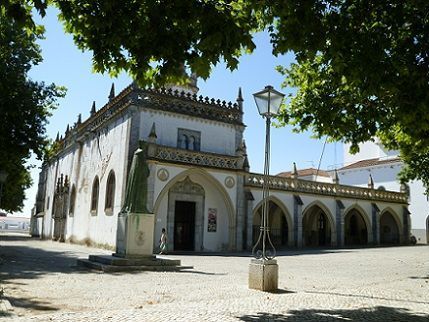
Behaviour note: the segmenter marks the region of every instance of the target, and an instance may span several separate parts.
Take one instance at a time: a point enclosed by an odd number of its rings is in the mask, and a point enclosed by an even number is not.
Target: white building
[[[243,103],[240,91],[236,103],[228,103],[198,95],[195,84],[181,91],[169,89],[165,90],[141,89],[132,84],[115,97],[113,90],[107,104],[98,111],[93,107],[89,119],[78,122],[56,141],[56,155],[44,165],[40,175],[35,213],[32,219],[32,234],[46,238],[115,248],[118,215],[124,202],[126,182],[133,154],[143,140],[148,146],[147,208],[156,215],[154,245],[158,245],[161,229],[167,228],[169,250],[208,251],[219,251],[251,249],[258,237],[261,212],[263,175],[250,173],[244,144]],[[316,182],[300,179],[294,173],[288,177],[270,176],[270,190],[269,223],[273,245],[277,248],[287,247],[360,245],[385,243],[407,244],[409,240],[409,219],[406,194],[340,185],[336,182]]]
[[[409,210],[411,214],[411,232],[416,238],[418,243],[429,243],[429,206],[428,197],[422,182],[417,180],[401,186],[397,178],[403,164],[399,157],[397,151],[387,151],[378,139],[374,142],[367,142],[359,146],[360,150],[357,154],[353,155],[349,153],[349,145],[344,145],[344,162],[345,166],[338,170],[339,179],[342,184],[365,187],[367,186],[370,174],[374,183],[376,189],[382,190],[399,191],[406,192],[409,196]]]

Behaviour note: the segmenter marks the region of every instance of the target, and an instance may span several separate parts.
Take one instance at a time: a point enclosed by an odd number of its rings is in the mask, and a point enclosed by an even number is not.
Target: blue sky
[[[131,78],[124,74],[114,80],[107,75],[96,74],[92,72],[91,60],[92,56],[90,52],[82,53],[74,44],[71,36],[64,33],[63,28],[58,21],[55,9],[49,9],[46,17],[40,20],[46,27],[45,40],[40,40],[44,61],[30,71],[30,77],[35,80],[64,86],[68,89],[66,97],[59,101],[59,108],[54,111],[47,127],[47,133],[50,138],[55,138],[58,131],[63,135],[68,124],[75,123],[80,112],[83,120],[87,118],[93,101],[96,101],[97,110],[107,103],[109,93],[112,82],[114,82],[117,93],[132,82]],[[235,101],[239,87],[242,88],[244,103],[244,122],[247,127],[245,133],[251,172],[263,172],[265,123],[258,113],[252,94],[262,89],[269,84],[286,94],[294,89],[281,88],[283,78],[274,68],[278,65],[288,66],[293,60],[293,54],[277,57],[272,56],[268,34],[262,33],[255,36],[257,48],[253,54],[243,56],[237,70],[230,72],[223,63],[215,67],[210,78],[206,81],[198,80],[199,94],[227,101]],[[274,174],[291,169],[292,163],[296,162],[298,169],[313,167],[317,168],[323,147],[323,141],[312,139],[309,132],[299,134],[293,133],[291,127],[281,128],[271,128],[271,165],[270,172]],[[321,165],[322,169],[332,168],[342,162],[342,145],[339,143],[326,145]],[[34,204],[37,184],[39,163],[31,159],[31,163],[37,166],[31,173],[34,181],[33,187],[28,190],[23,215],[29,216]]]

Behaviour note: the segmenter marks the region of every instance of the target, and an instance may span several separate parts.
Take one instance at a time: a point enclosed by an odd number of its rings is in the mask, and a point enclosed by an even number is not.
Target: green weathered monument
[[[154,222],[154,214],[149,212],[147,208],[147,179],[149,175],[149,168],[147,164],[147,142],[141,141],[138,148],[134,154],[127,182],[125,200],[121,211],[118,216],[116,255],[123,257],[129,257],[152,256],[153,250]]]

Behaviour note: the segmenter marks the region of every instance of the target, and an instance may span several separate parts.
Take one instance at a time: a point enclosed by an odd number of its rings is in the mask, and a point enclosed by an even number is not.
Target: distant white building
[[[143,144],[147,147],[147,209],[155,215],[154,245],[158,245],[161,229],[167,228],[169,250],[206,251],[250,250],[258,238],[261,220],[263,175],[250,172],[244,143],[243,100],[240,91],[236,102],[232,103],[197,95],[196,85],[166,89],[142,89],[132,84],[117,95],[112,90],[107,104],[97,111],[93,105],[90,117],[84,121],[80,119],[60,137],[56,141],[56,154],[44,164],[40,174],[35,211],[32,218],[32,234],[56,240],[115,247],[117,230],[118,216],[124,203],[126,182],[134,152]],[[375,244],[407,244],[409,240],[409,219],[406,195],[400,192],[380,191],[363,187],[343,186],[320,171],[317,181],[311,181],[315,175],[314,169],[306,173],[274,176],[270,177],[269,225],[272,242],[276,248],[291,247],[321,247]],[[386,225],[390,228],[388,233],[383,230]]]
[[[344,167],[337,170],[339,178],[341,184],[365,187],[368,185],[369,176],[371,175],[375,189],[406,192],[409,196],[409,210],[411,214],[411,232],[417,239],[418,243],[429,243],[429,203],[425,188],[421,181],[417,180],[401,186],[397,178],[399,172],[403,165],[398,152],[386,150],[377,138],[374,142],[367,142],[360,145],[360,149],[358,153],[353,155],[349,153],[349,145],[344,145]]]

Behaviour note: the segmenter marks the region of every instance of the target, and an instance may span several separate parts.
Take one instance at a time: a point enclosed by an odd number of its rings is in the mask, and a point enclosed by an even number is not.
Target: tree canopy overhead
[[[31,179],[28,169],[25,164],[30,157],[31,153],[35,153],[37,157],[42,158],[47,141],[45,134],[45,127],[51,109],[55,107],[55,99],[63,94],[63,90],[53,84],[49,85],[29,79],[28,72],[32,66],[39,64],[42,59],[36,39],[43,35],[43,27],[34,27],[33,32],[27,32],[6,15],[4,10],[0,6],[0,133],[0,169],[8,173],[7,181],[4,185],[1,208],[10,211],[17,211],[22,209],[25,189],[31,185]]]
[[[275,56],[291,51],[296,54],[296,63],[291,66],[281,66],[277,69],[286,76],[284,85],[298,89],[287,101],[279,118],[281,124],[293,123],[299,130],[313,130],[318,137],[327,135],[332,139],[351,143],[355,152],[359,143],[378,136],[388,148],[400,150],[403,159],[409,167],[404,170],[404,179],[420,178],[429,186],[429,138],[429,40],[429,2],[425,0],[313,0],[268,1],[262,0],[190,0],[186,1],[82,0],[5,0],[3,5],[11,16],[28,28],[32,28],[32,10],[34,6],[43,16],[48,3],[59,7],[61,20],[79,48],[92,51],[95,71],[115,74],[125,70],[141,85],[157,85],[179,79],[182,75],[181,66],[185,65],[199,77],[207,78],[213,66],[223,60],[232,71],[237,67],[241,55],[256,48],[251,38],[255,31],[269,30]]]

